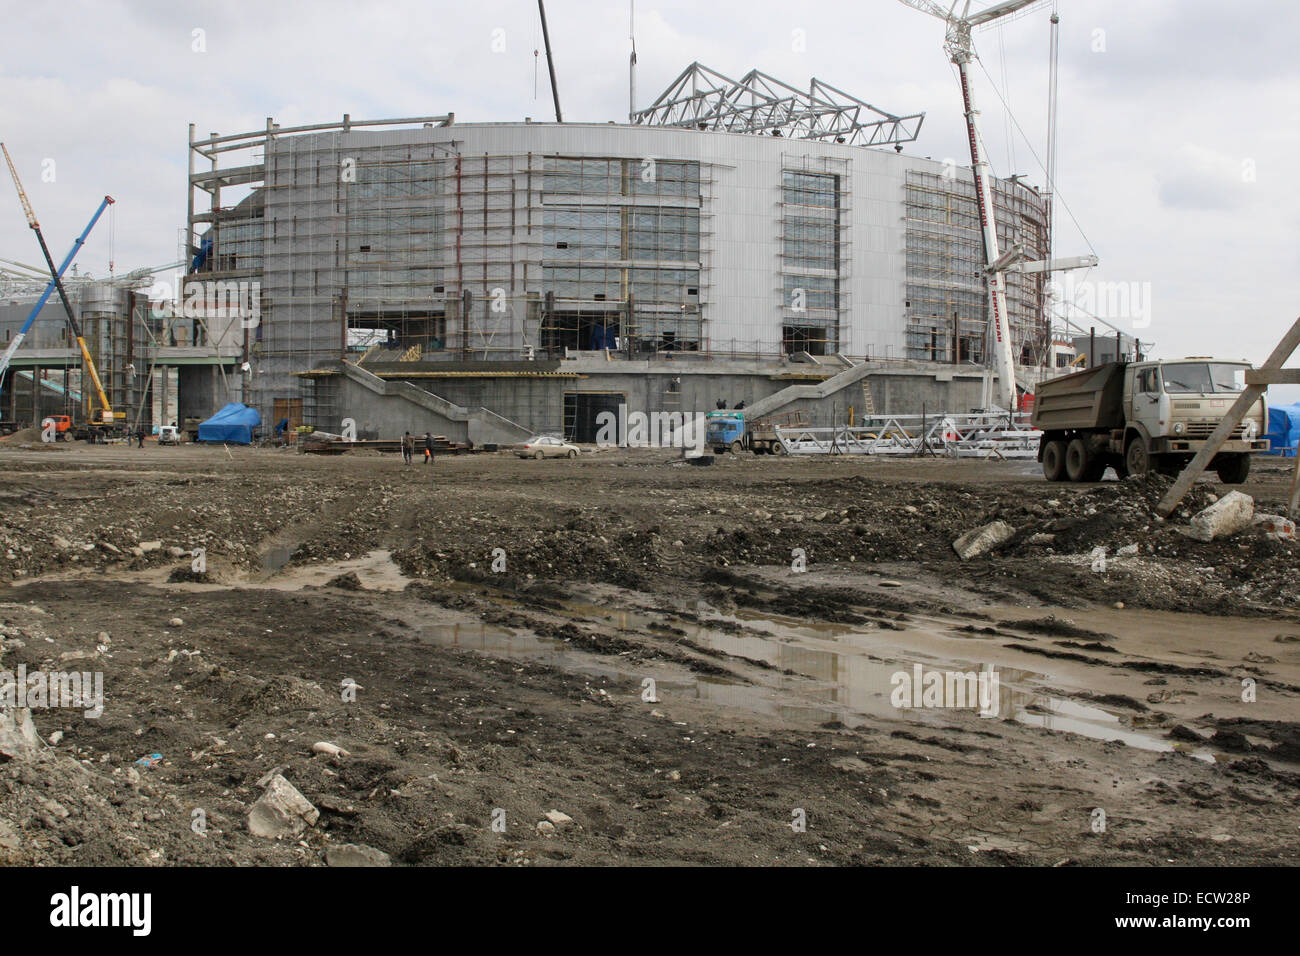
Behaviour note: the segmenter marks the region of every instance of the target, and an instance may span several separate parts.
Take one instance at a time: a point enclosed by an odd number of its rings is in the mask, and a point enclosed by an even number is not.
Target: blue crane
[[[37,318],[39,313],[56,289],[56,280],[52,278],[17,334],[0,357],[0,383],[2,383],[6,372],[14,355]],[[73,246],[56,272],[60,281],[65,271],[69,268],[100,218],[109,205],[114,203],[112,196],[106,196],[82,233],[75,241]]]

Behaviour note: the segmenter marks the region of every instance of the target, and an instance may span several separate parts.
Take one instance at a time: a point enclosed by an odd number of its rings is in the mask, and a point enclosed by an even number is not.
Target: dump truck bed
[[[1057,431],[1122,428],[1124,424],[1122,397],[1125,363],[1112,362],[1073,374],[1041,382],[1036,390],[1032,422],[1033,426],[1044,431]]]

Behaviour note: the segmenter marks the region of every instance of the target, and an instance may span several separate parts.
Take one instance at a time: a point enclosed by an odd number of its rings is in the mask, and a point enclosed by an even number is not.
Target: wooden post
[[[1295,521],[1297,514],[1297,508],[1300,507],[1300,451],[1297,451],[1296,466],[1292,483],[1287,516]]]
[[[1268,384],[1282,384],[1286,379],[1297,377],[1292,370],[1283,370],[1282,366],[1300,344],[1300,318],[1294,324],[1260,368],[1246,373],[1246,387],[1202,447],[1158,504],[1156,510],[1159,515],[1167,517],[1181,501],[1248,411],[1263,393]],[[1295,491],[1293,487],[1292,508],[1296,503]]]

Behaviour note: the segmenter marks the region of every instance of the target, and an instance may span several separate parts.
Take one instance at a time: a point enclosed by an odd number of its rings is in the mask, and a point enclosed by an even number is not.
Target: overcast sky
[[[251,131],[272,115],[281,124],[455,113],[459,123],[553,118],[536,4],[530,0],[344,2],[340,0],[0,0],[0,134],[12,153],[56,257],[61,257],[106,192],[116,197],[114,253],[117,272],[174,262],[185,214],[187,124],[194,121],[200,133]],[[1294,52],[1300,5],[1277,0],[1059,0],[1061,32],[1059,190],[1058,256],[1097,252],[1102,267],[1075,276],[1076,283],[1124,283],[1129,303],[1102,295],[1083,300],[1149,342],[1161,357],[1204,353],[1262,361],[1299,312],[1300,209],[1295,171],[1300,150],[1300,60]],[[692,59],[736,78],[754,66],[800,87],[813,75],[891,112],[927,114],[921,137],[908,152],[969,163],[955,75],[942,52],[942,23],[897,1],[641,0],[635,4],[639,106],[647,106]],[[997,175],[1022,173],[1041,186],[1045,153],[1050,1],[1004,26],[976,32],[976,87],[988,149]],[[547,9],[565,118],[573,121],[625,120],[627,112],[628,2],[549,0]],[[40,256],[9,183],[0,183],[0,257],[36,263]],[[105,276],[110,256],[108,222],[99,226],[78,261],[83,269]],[[1025,137],[1009,126],[1000,98],[1005,97]],[[1076,284],[1075,296],[1100,289]]]

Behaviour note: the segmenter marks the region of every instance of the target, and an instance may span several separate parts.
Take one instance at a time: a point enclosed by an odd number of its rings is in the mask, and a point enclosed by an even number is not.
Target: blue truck
[[[747,420],[743,410],[721,410],[706,413],[706,443],[717,456],[729,451],[736,455],[747,449],[757,455],[765,454],[784,455],[788,452],[777,433],[776,426],[789,427],[806,424],[804,413],[800,411],[792,412],[773,418]]]

